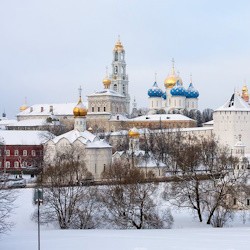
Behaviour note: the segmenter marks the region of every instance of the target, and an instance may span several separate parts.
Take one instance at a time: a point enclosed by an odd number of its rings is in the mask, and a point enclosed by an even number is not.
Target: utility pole
[[[37,204],[38,208],[37,206],[38,210],[38,250],[40,250],[40,206],[43,202],[43,189],[39,188],[36,188],[34,194],[34,203]]]

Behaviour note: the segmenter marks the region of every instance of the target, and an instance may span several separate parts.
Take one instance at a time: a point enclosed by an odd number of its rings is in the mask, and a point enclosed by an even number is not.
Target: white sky
[[[119,34],[126,51],[127,72],[129,76],[129,90],[131,98],[136,97],[139,107],[148,106],[147,91],[152,85],[154,81],[154,73],[157,72],[158,85],[163,88],[164,80],[170,72],[172,57],[176,60],[175,68],[179,70],[185,87],[189,85],[190,73],[192,73],[194,86],[200,91],[200,110],[207,107],[214,108],[220,106],[228,99],[235,88],[241,88],[245,80],[248,85],[250,78],[250,36],[248,30],[250,26],[250,2],[242,0],[235,1],[195,0],[160,0],[150,1],[128,0],[124,1],[112,0],[45,0],[41,1],[27,0],[1,0],[0,6],[0,112],[6,111],[8,117],[13,117],[18,113],[18,109],[26,96],[29,105],[41,103],[75,102],[78,98],[78,86],[82,85],[84,99],[94,91],[102,89],[102,80],[105,75],[105,67],[111,64],[113,46]]]

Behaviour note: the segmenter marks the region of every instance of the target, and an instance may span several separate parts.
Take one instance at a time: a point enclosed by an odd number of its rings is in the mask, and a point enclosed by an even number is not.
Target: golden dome
[[[247,103],[249,100],[249,98],[248,89],[246,85],[244,85],[242,89],[242,97]]]
[[[111,83],[111,80],[107,77],[106,76],[103,80],[104,88],[107,89],[108,89]]]
[[[164,82],[165,87],[168,88],[173,88],[178,80],[178,77],[176,75],[172,75],[172,74],[166,78]]]
[[[179,77],[179,72],[178,75],[175,73],[174,63],[174,59],[172,59],[172,63],[173,63],[172,67],[172,71],[170,75],[165,79],[164,84],[166,88],[170,88],[170,89],[174,87],[177,81],[179,81],[180,84],[183,85],[183,82],[180,76]]]
[[[82,104],[81,96],[78,102],[78,103],[73,110],[73,113],[75,117],[87,116],[85,115],[87,115],[87,111],[86,107]]]
[[[23,105],[19,108],[20,112],[21,112],[27,109],[28,108],[27,103],[27,99],[25,96],[25,100]]]
[[[86,116],[87,114],[87,110],[85,106],[83,105],[81,97],[81,90],[82,92],[81,85],[78,90],[79,90],[79,100],[77,104],[73,110],[73,113],[75,117],[79,117]]]
[[[114,50],[115,51],[123,51],[124,49],[122,43],[121,44],[120,40],[119,38],[115,45]]]
[[[27,109],[29,107],[25,104],[24,104],[19,108],[20,112],[21,112]]]
[[[140,136],[140,134],[137,128],[133,127],[135,128],[130,129],[128,133],[128,136],[131,138],[139,138]]]

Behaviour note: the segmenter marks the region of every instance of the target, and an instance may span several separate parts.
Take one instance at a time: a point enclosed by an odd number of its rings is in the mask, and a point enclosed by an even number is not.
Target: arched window
[[[118,61],[118,52],[115,52],[115,61]]]
[[[20,162],[16,161],[14,163],[14,168],[18,168],[19,167],[19,163]]]
[[[114,84],[114,91],[117,91],[117,84]]]

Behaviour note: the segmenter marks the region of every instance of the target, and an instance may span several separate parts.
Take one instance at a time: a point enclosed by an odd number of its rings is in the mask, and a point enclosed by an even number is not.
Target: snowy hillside
[[[250,226],[249,219],[244,225],[239,217],[226,228],[214,228],[198,222],[194,219],[191,213],[182,211],[172,211],[175,220],[173,229],[159,230],[60,230],[50,229],[43,226],[41,229],[41,250],[70,250],[80,249],[89,250],[110,250],[114,249],[125,250],[156,250],[177,249],[194,250],[209,249],[218,250],[224,249],[228,250],[249,249],[250,241]],[[32,250],[37,249],[37,225],[30,218],[34,210],[32,203],[33,189],[20,189],[16,203],[15,215],[13,213],[12,220],[16,222],[14,228],[6,235],[0,235],[0,250]]]

